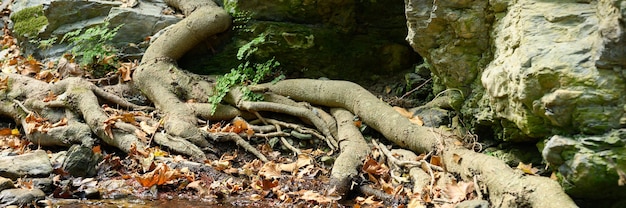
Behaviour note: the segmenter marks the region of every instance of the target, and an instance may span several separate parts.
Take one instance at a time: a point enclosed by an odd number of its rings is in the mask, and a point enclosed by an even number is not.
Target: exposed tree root
[[[352,121],[353,113],[392,142],[412,151],[440,156],[443,160],[443,167],[434,166],[424,161],[400,161],[383,146],[377,146],[393,165],[399,167],[419,167],[410,169],[415,185],[428,183],[431,194],[434,184],[433,170],[440,169],[487,186],[492,205],[496,207],[516,207],[526,205],[533,207],[572,207],[576,206],[554,181],[541,177],[524,175],[521,171],[515,171],[498,159],[457,146],[454,134],[445,130],[415,125],[362,87],[351,82],[298,79],[281,81],[275,84],[265,84],[258,87],[268,89],[265,102],[252,102],[243,100],[239,89],[230,90],[226,100],[233,106],[219,105],[216,114],[210,114],[211,104],[195,103],[206,101],[213,91],[211,80],[179,69],[175,63],[183,54],[203,40],[228,29],[231,20],[227,12],[209,0],[166,0],[167,3],[181,9],[187,17],[162,35],[148,48],[138,68],[134,71],[132,85],[141,90],[163,117],[146,119],[158,124],[149,131],[155,142],[177,152],[182,153],[200,161],[206,159],[203,149],[210,145],[208,139],[219,142],[234,142],[263,161],[269,161],[263,154],[244,139],[254,137],[282,137],[291,136],[302,139],[318,138],[324,140],[332,150],[339,147],[341,153],[331,173],[331,181],[342,195],[349,190],[350,181],[357,173],[356,169],[370,150]],[[152,139],[138,133],[142,127],[134,120],[135,116],[114,115],[104,110],[100,100],[128,110],[152,110],[153,108],[134,104],[83,79],[77,78],[67,78],[55,84],[50,84],[20,75],[2,74],[2,80],[9,80],[8,88],[0,91],[4,95],[0,106],[0,115],[12,118],[24,127],[28,139],[35,144],[68,146],[75,144],[91,146],[98,141],[93,135],[109,145],[128,152],[148,147]],[[301,125],[260,117],[262,111],[295,116],[316,128],[316,130]],[[258,126],[245,123],[235,127],[227,125],[213,124],[203,120],[229,120],[239,116],[250,118],[256,117],[265,124]],[[433,102],[429,105],[454,107],[447,97]],[[332,117],[321,109],[294,100],[332,108]],[[372,193],[385,199],[391,196],[386,193]],[[300,152],[297,148],[291,147],[292,152]],[[198,127],[198,123],[207,124],[203,127]],[[290,131],[280,131],[287,127]]]
[[[478,181],[487,185],[491,198],[491,203],[499,207],[516,207],[525,203],[533,207],[576,207],[575,203],[564,193],[556,182],[543,177],[525,175],[520,171],[515,171],[509,167],[501,160],[456,146],[454,136],[449,132],[442,130],[414,125],[407,119],[396,112],[387,104],[381,101],[362,87],[353,83],[344,81],[329,81],[302,79],[280,81],[274,85],[266,85],[272,92],[301,101],[309,102],[313,104],[334,107],[341,107],[352,111],[371,127],[383,134],[386,138],[402,147],[418,152],[427,152],[434,151],[442,156],[446,170],[461,175],[470,181],[476,175],[480,176]],[[342,89],[340,93],[337,89]]]
[[[370,149],[358,128],[354,125],[353,118],[353,114],[346,110],[341,108],[332,108],[331,113],[337,121],[339,130],[338,134],[340,153],[333,165],[330,184],[335,187],[338,194],[342,195],[349,191],[353,180],[358,174],[358,169],[362,164],[366,156],[370,153]]]

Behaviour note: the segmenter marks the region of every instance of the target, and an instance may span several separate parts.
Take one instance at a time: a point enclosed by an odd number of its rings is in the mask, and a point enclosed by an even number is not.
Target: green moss
[[[15,23],[14,27],[14,31],[16,35],[28,37],[33,37],[37,35],[41,29],[48,25],[48,20],[44,14],[43,5],[39,5],[32,7],[26,8],[18,12],[14,13],[11,17],[12,21]]]

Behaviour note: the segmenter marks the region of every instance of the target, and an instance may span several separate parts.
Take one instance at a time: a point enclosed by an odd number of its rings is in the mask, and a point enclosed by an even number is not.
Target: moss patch
[[[40,5],[32,7],[26,8],[20,11],[13,14],[11,18],[14,23],[14,33],[20,36],[29,37],[33,37],[37,35],[41,29],[48,25],[48,20],[44,14],[43,5]]]

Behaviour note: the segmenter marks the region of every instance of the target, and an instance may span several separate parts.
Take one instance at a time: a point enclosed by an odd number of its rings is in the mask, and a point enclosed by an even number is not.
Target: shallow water
[[[156,200],[134,199],[113,199],[93,200],[55,199],[51,201],[52,203],[52,207],[75,208],[85,208],[96,207],[100,208],[104,207],[107,208],[120,207],[137,208],[160,207],[186,208],[203,207],[216,207],[220,208],[243,207],[267,207],[271,205],[264,205],[261,203],[253,202],[243,199],[231,199],[230,202],[217,202],[213,200],[206,200],[200,199],[196,200],[184,199],[164,199]]]

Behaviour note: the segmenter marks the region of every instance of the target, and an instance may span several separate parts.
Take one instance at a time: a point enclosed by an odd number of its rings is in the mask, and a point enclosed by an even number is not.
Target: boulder
[[[10,178],[13,180],[23,177],[28,176],[41,176],[45,177],[49,176],[53,169],[52,168],[50,161],[46,152],[42,150],[36,150],[36,151],[15,156],[6,156],[0,158],[0,176]]]
[[[14,185],[11,179],[6,178],[2,177],[0,177],[0,191],[7,189],[14,188]]]
[[[14,28],[15,34],[26,53],[35,55],[45,58],[57,56],[67,51],[67,45],[59,44],[49,49],[41,50],[36,43],[31,43],[30,40],[46,40],[52,38],[62,39],[64,34],[78,29],[82,29],[104,24],[105,20],[109,22],[109,27],[113,28],[122,25],[113,41],[113,45],[121,49],[131,43],[140,43],[160,30],[181,20],[182,18],[162,13],[169,7],[161,0],[149,1],[141,1],[136,5],[127,5],[119,1],[90,0],[84,1],[62,0],[25,0],[23,1],[14,1],[11,18],[14,22]]]
[[[542,152],[543,156],[550,165],[558,170],[560,181],[566,192],[574,197],[600,199],[613,199],[626,197],[626,151],[626,129],[620,129],[611,131],[603,135],[595,136],[580,136],[570,137],[558,135],[552,136],[546,143]]]
[[[428,60],[437,79],[446,88],[461,88],[470,95],[463,112],[479,123],[499,125],[497,135],[501,135],[501,139],[509,141],[537,141],[553,134],[602,134],[609,130],[626,126],[626,69],[623,25],[624,5],[618,1],[540,1],[536,0],[510,1],[430,1],[412,0],[406,2],[407,24],[409,28],[407,39],[414,49]]]
[[[544,159],[562,176],[559,180],[570,195],[578,198],[613,199],[625,196],[623,186],[617,186],[620,180],[623,184],[626,176],[618,170],[624,170],[624,130],[626,122],[626,35],[624,21],[626,17],[626,2],[619,0],[567,0],[563,1],[549,0],[432,1],[422,0],[406,0],[407,24],[409,28],[407,39],[415,51],[419,53],[427,60],[439,86],[436,90],[455,88],[464,92],[465,102],[461,110],[467,123],[479,128],[488,128],[498,140],[517,142],[540,142]],[[549,138],[544,148],[541,141]]]
[[[62,166],[65,171],[71,175],[77,177],[90,177],[94,176],[97,172],[97,165],[103,158],[102,154],[93,152],[92,148],[79,145],[73,145],[68,150],[64,161]]]
[[[45,193],[37,188],[32,189],[7,189],[0,192],[0,207],[4,207],[10,205],[16,205],[20,207],[28,207],[29,204],[33,204],[39,200],[45,199]]]

